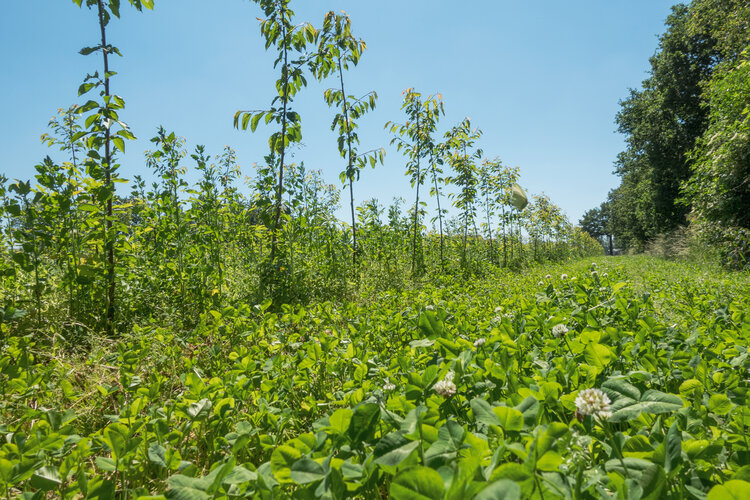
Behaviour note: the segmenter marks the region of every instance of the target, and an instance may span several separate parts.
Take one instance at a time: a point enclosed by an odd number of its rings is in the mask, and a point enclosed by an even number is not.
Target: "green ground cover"
[[[319,303],[272,312],[266,304],[240,304],[204,314],[194,329],[184,332],[163,324],[142,324],[117,341],[100,340],[76,353],[61,342],[52,344],[18,333],[13,320],[4,321],[0,341],[0,496],[30,498],[316,498],[477,499],[506,498],[750,498],[749,384],[750,277],[691,264],[666,262],[646,257],[621,257],[539,266],[518,274],[507,270],[480,280],[429,285],[380,295],[361,303]]]

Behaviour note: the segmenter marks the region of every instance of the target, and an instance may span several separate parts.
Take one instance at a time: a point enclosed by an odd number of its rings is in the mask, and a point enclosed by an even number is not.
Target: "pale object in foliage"
[[[455,394],[457,389],[453,381],[454,376],[453,372],[448,372],[443,380],[441,380],[434,385],[434,390],[440,395],[447,398]]]
[[[596,417],[605,419],[611,416],[610,405],[611,401],[605,393],[599,389],[591,388],[593,389],[585,389],[579,392],[578,396],[575,401],[577,409],[577,413],[584,416],[589,415]]]
[[[526,207],[528,203],[528,199],[524,191],[518,184],[514,183],[512,187],[510,201],[511,205],[518,210],[522,210]]]

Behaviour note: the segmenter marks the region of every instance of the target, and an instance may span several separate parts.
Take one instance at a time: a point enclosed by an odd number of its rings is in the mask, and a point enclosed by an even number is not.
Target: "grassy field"
[[[241,304],[205,314],[194,331],[177,331],[166,324],[142,324],[117,341],[102,339],[75,348],[59,339],[48,342],[20,335],[13,320],[2,324],[0,360],[0,496],[30,498],[335,498],[458,499],[471,498],[750,498],[750,464],[748,384],[750,321],[750,275],[644,257],[617,257],[535,267],[520,273],[505,271],[483,280],[463,282],[456,280],[378,295],[362,303],[320,303],[271,313],[267,304]]]

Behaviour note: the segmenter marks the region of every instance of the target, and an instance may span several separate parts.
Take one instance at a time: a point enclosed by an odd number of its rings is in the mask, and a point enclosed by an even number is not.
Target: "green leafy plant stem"
[[[111,170],[112,156],[110,141],[110,129],[108,125],[105,129],[105,138],[104,142],[105,150],[105,167],[104,171],[105,177],[105,186],[109,194],[106,201],[105,230],[105,249],[107,261],[106,281],[107,285],[106,318],[106,333],[111,336],[114,330],[115,302],[115,294],[116,290],[115,277],[114,236],[112,229],[113,203],[114,190],[112,183],[112,174]],[[109,103],[110,93],[108,52],[106,38],[106,24],[103,0],[97,1],[104,72],[104,93],[105,101]]]

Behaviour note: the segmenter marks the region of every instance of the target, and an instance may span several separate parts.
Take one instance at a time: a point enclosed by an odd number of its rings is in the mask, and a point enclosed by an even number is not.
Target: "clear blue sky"
[[[598,205],[618,182],[611,166],[624,145],[613,124],[619,100],[644,79],[673,0],[537,0],[451,1],[443,0],[293,0],[297,22],[308,21],[319,27],[327,10],[344,10],[351,16],[353,32],[369,45],[359,65],[346,75],[348,90],[357,95],[374,89],[379,95],[377,109],[360,120],[361,150],[384,146],[387,152],[385,165],[364,172],[354,191],[358,202],[375,197],[386,206],[395,195],[413,200],[401,155],[388,145],[390,137],[382,127],[387,120],[402,121],[401,92],[409,86],[428,94],[441,92],[447,111],[441,123],[440,133],[467,116],[485,133],[480,145],[488,157],[498,156],[507,164],[521,167],[521,184],[531,193],[545,193],[576,222],[585,210]],[[155,9],[140,14],[123,4],[121,19],[111,22],[107,38],[125,54],[113,62],[112,91],[124,97],[127,107],[121,115],[138,137],[123,156],[121,175],[129,179],[137,173],[149,178],[143,157],[158,124],[187,138],[189,149],[203,143],[211,154],[219,153],[226,143],[236,149],[244,175],[253,175],[253,163],[262,161],[271,129],[260,126],[255,134],[232,129],[234,111],[267,107],[274,94],[273,54],[265,51],[256,18],[263,15],[256,3],[246,0],[155,0]],[[63,158],[38,140],[56,109],[81,102],[76,90],[87,73],[99,69],[100,57],[78,55],[80,47],[97,44],[98,28],[94,10],[80,9],[68,0],[29,0],[3,3],[0,19],[1,64],[0,79],[0,143],[3,152],[0,173],[25,180],[33,175],[33,166],[48,154],[62,162]],[[335,134],[328,129],[333,115],[323,102],[322,91],[334,82],[319,84],[310,80],[310,86],[297,96],[296,107],[302,117],[303,148],[294,155],[310,169],[321,169],[329,183],[336,183],[344,162],[337,154]]]

